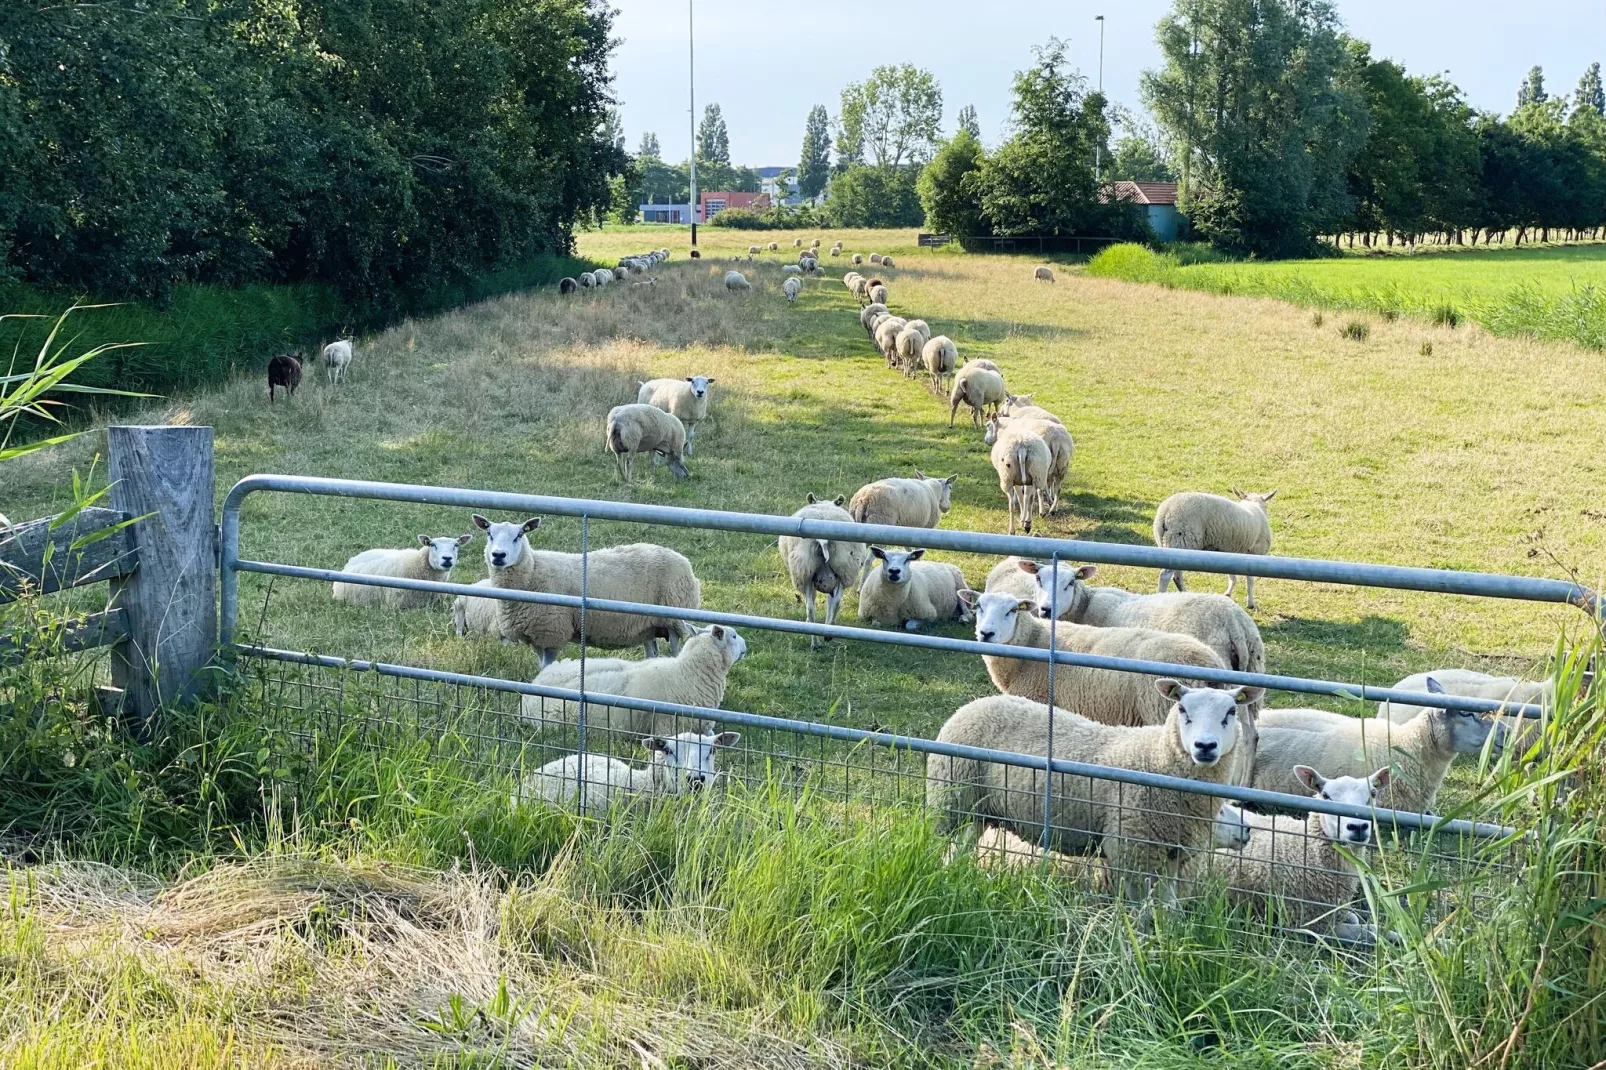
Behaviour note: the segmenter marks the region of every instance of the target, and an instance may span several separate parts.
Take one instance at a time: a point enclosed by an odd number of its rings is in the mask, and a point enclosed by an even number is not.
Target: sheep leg
[[[1247,574],[1245,578],[1246,582],[1247,595],[1246,604],[1247,608],[1252,610],[1258,608],[1255,598],[1254,589],[1255,577]]]
[[[696,426],[695,424],[691,424],[687,429],[687,439],[683,450],[683,454],[688,457],[692,455]]]
[[[649,658],[655,658],[659,656],[657,640],[655,637],[645,640],[643,644],[644,650],[644,657]]]
[[[846,589],[839,585],[827,597],[826,603],[825,624],[830,625],[834,624]],[[825,641],[830,641],[828,637]]]
[[[543,648],[540,652],[540,667],[543,669],[549,666],[558,659],[561,652],[560,648]]]
[[[679,655],[682,643],[681,633],[681,629],[684,625],[680,622],[673,622],[673,625],[669,631],[667,640],[672,658]]]
[[[811,624],[816,623],[816,609],[817,593],[811,585],[804,599],[806,614],[806,621]],[[810,635],[810,649],[817,649],[821,644],[821,637],[817,635]],[[827,608],[829,614],[829,602]]]
[[[1228,586],[1226,592],[1226,596],[1231,598],[1236,588],[1238,578],[1236,574],[1228,574]]]
[[[911,632],[919,630],[922,622],[916,619],[909,619],[905,621],[904,626],[905,630]]]
[[[960,399],[957,395],[951,398],[950,417],[950,428],[954,427],[955,417]]]

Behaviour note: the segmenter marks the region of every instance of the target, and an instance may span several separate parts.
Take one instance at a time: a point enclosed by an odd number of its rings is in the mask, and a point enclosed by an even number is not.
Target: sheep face
[[[528,547],[527,534],[541,525],[541,517],[532,517],[520,524],[504,522],[493,523],[479,514],[473,514],[473,523],[486,533],[487,540],[484,555],[487,565],[495,572],[517,565]]]
[[[1224,801],[1219,808],[1212,829],[1212,847],[1234,850],[1240,850],[1248,844],[1252,830],[1241,807],[1234,803]]]
[[[956,475],[940,479],[941,484],[940,495],[938,504],[940,512],[947,513],[951,508],[951,493],[952,487],[958,477],[957,473]],[[923,480],[937,478],[928,476],[920,470],[916,469],[916,478]]]
[[[1471,755],[1481,753],[1490,736],[1494,735],[1496,749],[1504,745],[1506,729],[1490,715],[1471,711],[1431,708],[1428,713],[1435,742],[1442,746],[1447,744],[1450,751],[1456,755]],[[1428,693],[1444,694],[1446,689],[1431,675],[1425,682]]]
[[[716,381],[716,377],[692,376],[685,379],[691,385],[694,396],[700,400],[708,397],[708,388]]]
[[[1182,749],[1197,766],[1216,766],[1232,751],[1239,737],[1238,704],[1251,700],[1244,695],[1251,689],[1241,688],[1231,691],[1209,688],[1191,688],[1169,677],[1156,680],[1156,688],[1174,703],[1178,718],[1179,741]]]
[[[879,547],[871,546],[871,554],[881,562],[881,570],[885,581],[891,584],[899,585],[909,583],[913,572],[911,562],[918,560],[925,554],[923,548],[909,551],[886,551]]]
[[[420,534],[418,538],[421,546],[428,548],[429,565],[432,570],[447,572],[454,567],[458,557],[459,548],[472,540],[475,536],[471,533],[456,537],[431,537]]]
[[[1009,644],[1013,642],[1020,613],[1031,614],[1037,612],[1035,603],[1002,593],[978,593],[971,591],[960,592],[960,600],[976,614],[975,633],[978,641],[986,643]]]
[[[642,743],[652,754],[654,779],[672,794],[700,791],[712,783],[717,776],[715,748],[733,746],[739,738],[739,734],[732,732],[710,733],[685,732],[670,738],[648,737]]]
[[[723,652],[727,666],[733,665],[744,657],[747,649],[745,638],[727,625],[714,625],[703,630]]]
[[[1345,776],[1328,779],[1309,766],[1296,766],[1293,771],[1296,778],[1318,798],[1349,805],[1367,807],[1374,805],[1379,790],[1386,786],[1390,778],[1390,769],[1385,767],[1364,778]],[[1369,843],[1372,835],[1372,822],[1366,819],[1328,814],[1322,814],[1321,819],[1323,834],[1332,842],[1346,845],[1363,846]]]
[[[1040,562],[1022,559],[1018,563],[1020,570],[1034,576],[1038,591],[1039,616],[1049,620],[1056,615],[1063,617],[1086,598],[1087,582],[1096,576],[1099,567],[1091,564],[1073,568],[1064,563]]]

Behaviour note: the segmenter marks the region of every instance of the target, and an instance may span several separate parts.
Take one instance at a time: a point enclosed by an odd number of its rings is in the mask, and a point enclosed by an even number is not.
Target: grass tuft
[[[1353,341],[1360,342],[1366,341],[1370,335],[1370,326],[1363,321],[1351,320],[1338,330],[1341,336]]]

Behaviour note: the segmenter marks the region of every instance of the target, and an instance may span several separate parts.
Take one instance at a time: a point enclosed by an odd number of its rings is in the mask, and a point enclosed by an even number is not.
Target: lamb
[[[862,254],[856,253],[851,255],[851,262],[855,265],[862,265],[864,262],[864,258]]]
[[[1362,924],[1346,906],[1355,899],[1359,873],[1352,856],[1361,853],[1373,838],[1371,820],[1311,812],[1303,818],[1243,814],[1251,829],[1248,844],[1241,852],[1216,850],[1212,867],[1228,875],[1228,897],[1264,911],[1269,897],[1283,898],[1283,921],[1303,929],[1331,933],[1343,942],[1373,944],[1376,938],[1372,925]],[[1363,807],[1375,805],[1379,791],[1387,787],[1391,778],[1389,767],[1381,767],[1367,777],[1343,776],[1328,778],[1310,766],[1298,765],[1291,770],[1292,779],[1317,798]]]
[[[1161,547],[1262,555],[1270,553],[1271,535],[1267,505],[1278,492],[1248,493],[1233,487],[1237,501],[1203,492],[1179,492],[1164,500],[1157,510],[1153,526],[1155,544]],[[1160,572],[1159,592],[1164,594],[1173,579],[1179,591],[1185,590],[1182,571],[1166,568]],[[1247,593],[1246,604],[1249,609],[1257,609],[1254,594],[1255,576],[1246,576]],[[1231,598],[1237,581],[1237,575],[1229,575],[1226,595]]]
[[[1052,604],[1064,621],[1095,627],[1145,627],[1192,636],[1211,648],[1230,670],[1257,673],[1266,671],[1265,646],[1257,625],[1245,610],[1223,595],[1180,593],[1138,595],[1114,587],[1093,587],[1087,583],[1098,574],[1098,565],[1073,566],[1063,562],[1054,571],[1048,563],[1010,558],[998,567],[1010,566],[1030,579],[1041,616],[1048,618]]]
[[[640,543],[591,551],[586,577],[587,595],[596,598],[692,609],[700,608],[700,585],[687,558],[671,549]],[[582,555],[532,549],[527,534],[540,526],[541,518],[533,516],[522,523],[494,523],[475,513],[474,524],[488,534],[485,555],[493,587],[580,596]],[[501,633],[539,651],[543,667],[554,661],[566,644],[580,637],[580,609],[575,607],[501,601]],[[608,650],[641,644],[648,658],[655,656],[657,639],[666,638],[675,653],[690,626],[679,620],[591,610],[586,613],[586,642]]]
[[[671,472],[678,478],[689,478],[689,473],[684,464],[683,455],[687,442],[686,430],[678,418],[652,404],[635,403],[617,406],[609,411],[606,427],[607,449],[615,455],[617,472],[626,485],[632,484],[634,456],[643,452],[651,455],[651,469],[656,470],[660,454],[664,457]]]
[[[993,362],[982,360],[972,360],[966,362],[956,373],[951,387],[950,424],[952,428],[957,410],[961,402],[971,407],[973,427],[980,427],[981,416],[989,409],[995,413],[1006,397],[1005,382],[995,366],[987,367]]]
[[[860,589],[859,618],[884,626],[900,625],[910,631],[917,630],[922,622],[954,620],[969,622],[970,607],[958,597],[967,587],[962,571],[953,564],[921,561],[925,550],[889,551],[871,545],[870,552],[882,565],[869,573]]]
[[[1383,807],[1410,812],[1430,812],[1448,769],[1455,756],[1479,754],[1493,735],[1496,750],[1503,744],[1505,732],[1499,722],[1487,714],[1426,708],[1410,720],[1400,725],[1381,717],[1361,719],[1321,710],[1297,709],[1267,709],[1260,713],[1260,751],[1252,786],[1280,792],[1298,793],[1300,787],[1290,771],[1297,765],[1310,765],[1336,775],[1367,776],[1371,770],[1389,766],[1393,774],[1382,796]],[[1443,693],[1436,680],[1429,677],[1426,691]]]
[[[1230,781],[1233,753],[1241,738],[1238,711],[1244,692],[1189,687],[1175,679],[1161,678],[1152,685],[1170,705],[1162,723],[1138,728],[1103,725],[1076,714],[1012,695],[987,696],[961,707],[938,732],[940,742],[1160,773],[1216,786]],[[1209,857],[1220,801],[1212,796],[1054,773],[1048,848],[1073,854],[1098,845],[1125,899],[1138,899],[1151,882],[1162,905],[1175,904],[1177,881],[1188,878]],[[1044,814],[1045,771],[935,754],[927,757],[927,806],[937,813],[939,830],[948,831],[968,820],[978,832],[984,824],[996,824],[1024,838],[1037,840]]]
[[[989,457],[999,477],[1000,486],[1008,501],[1008,529],[1010,534],[1015,534],[1017,518],[1022,520],[1026,534],[1031,533],[1033,501],[1048,487],[1053,458],[1049,444],[1029,424],[1017,422],[997,429]]]
[[[710,729],[707,733],[685,732],[671,737],[649,736],[641,741],[652,757],[647,766],[638,770],[617,759],[598,754],[572,755],[548,763],[525,779],[518,794],[513,795],[514,806],[536,798],[565,807],[580,799],[583,814],[604,817],[616,803],[638,797],[679,794],[700,791],[717,779],[715,748],[733,746],[740,736],[736,732],[715,733]]]
[[[403,549],[369,549],[350,558],[340,571],[382,577],[447,582],[459,555],[459,548],[474,539],[472,533],[456,537],[418,536],[419,547]],[[427,592],[340,582],[334,582],[332,596],[335,601],[356,606],[395,609],[411,609],[429,605],[441,596]]]
[[[273,356],[270,360],[267,371],[268,382],[270,394],[270,405],[275,401],[275,388],[285,388],[288,396],[292,397],[302,378],[302,367],[300,359],[295,354],[281,353]]]
[[[1038,266],[1034,272],[1034,279],[1038,281],[1045,281],[1051,283],[1056,281],[1054,273],[1051,268],[1044,266]]]
[[[496,636],[508,642],[508,637],[502,632],[502,618],[499,599],[481,598],[462,595],[454,599],[452,609],[454,634],[460,638],[475,636]],[[493,587],[492,579],[488,577],[475,582],[476,587]]]
[[[942,517],[951,507],[951,491],[957,475],[944,478],[928,477],[916,468],[915,478],[888,478],[865,485],[854,494],[847,509],[856,523],[919,528],[936,528]]]
[[[1471,670],[1448,668],[1408,676],[1393,685],[1394,689],[1422,692],[1427,690],[1430,676],[1448,695],[1495,700],[1513,705],[1550,703],[1554,701],[1554,686],[1552,681],[1526,681],[1511,677],[1498,677]],[[1405,723],[1430,708],[1399,703],[1392,704],[1386,700],[1379,703],[1377,716],[1397,723]]]
[[[343,384],[354,355],[352,339],[341,339],[324,347],[322,354],[328,382],[331,386]]]
[[[725,288],[729,291],[747,291],[751,290],[751,285],[742,273],[732,270],[726,273],[724,277]]]
[[[572,277],[563,277],[559,283],[559,289],[560,295],[571,295],[577,292],[580,285],[576,279]]]
[[[1051,458],[1046,483],[1038,489],[1037,498],[1040,513],[1045,516],[1056,512],[1062,488],[1074,455],[1074,440],[1063,424],[1056,420],[1043,420],[1032,417],[1011,417],[995,416],[988,423],[984,438],[984,444],[993,445],[1005,427],[1018,424],[1036,433],[1049,447]]]
[[[588,658],[585,662],[585,692],[715,709],[723,702],[730,668],[746,654],[746,640],[730,626],[716,625],[691,633],[675,657],[632,660],[617,658]],[[587,724],[614,733],[625,733],[637,736],[672,734],[685,718],[672,713],[651,713],[587,700]],[[578,723],[579,702],[526,695],[521,700],[521,717],[533,724]],[[533,682],[541,686],[580,690],[580,659],[564,659],[544,666]],[[705,732],[710,726],[708,722],[694,722],[693,727]]]
[[[662,378],[638,383],[637,403],[652,405],[678,418],[686,430],[685,456],[691,456],[697,425],[708,417],[710,400],[709,389],[718,379],[711,376],[691,376],[683,379]]]
[[[802,288],[802,280],[796,277],[786,278],[783,284],[783,291],[789,303],[795,303]]]
[[[872,303],[886,304],[888,300],[888,289],[883,283],[882,285],[868,285],[865,294],[866,299]]]
[[[948,336],[938,335],[927,340],[922,350],[922,360],[925,370],[931,375],[933,388],[939,393],[944,392],[944,380],[955,373],[958,362],[957,346]]]
[[[815,623],[816,593],[826,594],[824,624],[834,625],[844,591],[856,582],[870,560],[869,547],[864,543],[783,536],[779,536],[778,548],[798,597],[804,602],[808,623]],[[791,515],[797,518],[852,522],[852,516],[842,508],[845,498],[838,496],[833,502],[820,500],[810,493],[804,506]],[[821,646],[820,636],[811,636],[811,649]]]

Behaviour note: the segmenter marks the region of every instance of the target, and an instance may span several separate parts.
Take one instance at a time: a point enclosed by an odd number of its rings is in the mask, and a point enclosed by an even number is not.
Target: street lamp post
[[[691,246],[694,251],[697,245],[697,189],[696,156],[695,71],[694,26],[694,0],[688,0],[688,45],[689,67],[689,127],[691,143],[690,150],[690,202]]]
[[[1102,83],[1104,48],[1104,36],[1105,18],[1102,14],[1095,17],[1095,21],[1099,22],[1099,53],[1097,90],[1102,100],[1103,94]],[[1095,171],[1095,181],[1101,181],[1101,171],[1102,143],[1096,146]]]

